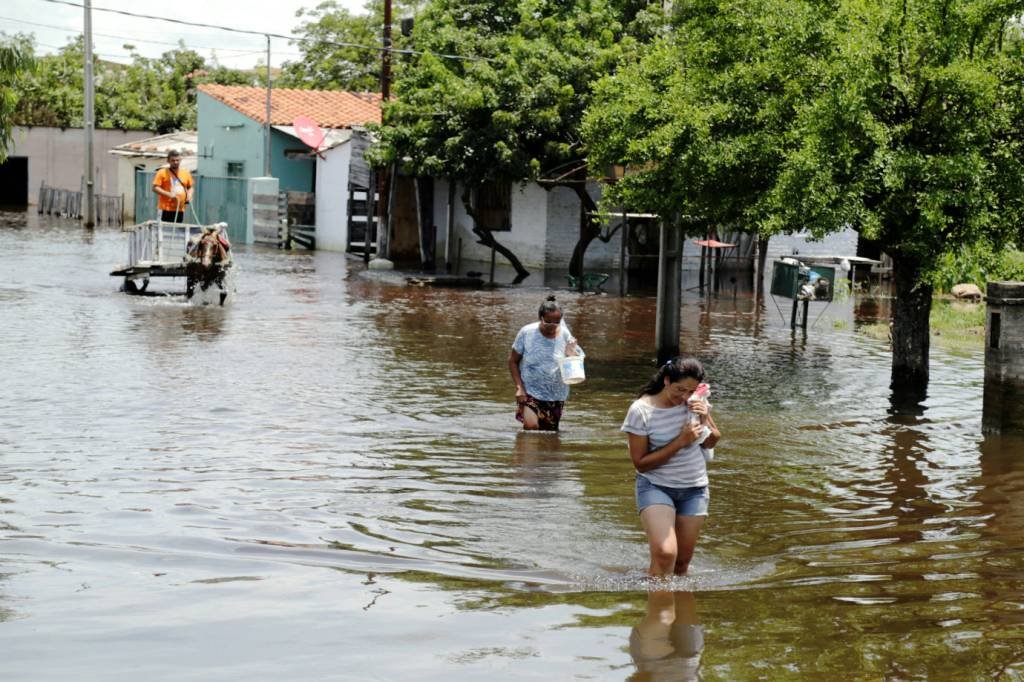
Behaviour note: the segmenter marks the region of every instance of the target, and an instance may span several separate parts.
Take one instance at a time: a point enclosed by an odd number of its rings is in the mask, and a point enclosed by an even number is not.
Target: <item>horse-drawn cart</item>
[[[209,225],[148,221],[123,228],[128,235],[128,262],[111,272],[111,276],[123,277],[122,291],[131,294],[144,294],[152,277],[186,277],[186,298],[192,298],[198,285],[203,292],[215,284],[220,292],[220,303],[223,304],[228,293],[225,278],[232,264],[226,222]]]

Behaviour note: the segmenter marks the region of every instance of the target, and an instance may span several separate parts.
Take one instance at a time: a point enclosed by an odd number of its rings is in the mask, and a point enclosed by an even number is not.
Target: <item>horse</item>
[[[216,285],[220,292],[219,304],[223,305],[228,293],[225,283],[226,273],[231,264],[230,243],[218,226],[205,227],[202,235],[190,245],[186,265],[186,299],[192,299],[196,285],[204,292],[212,285]]]

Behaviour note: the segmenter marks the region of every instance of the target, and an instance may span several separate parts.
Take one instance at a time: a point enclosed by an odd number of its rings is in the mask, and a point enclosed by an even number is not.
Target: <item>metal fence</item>
[[[41,214],[56,215],[79,219],[83,218],[83,192],[50,187],[44,182],[40,187],[37,204],[37,212]],[[123,196],[102,195],[96,194],[94,198],[97,224],[104,223],[118,225],[122,224],[123,218]]]
[[[185,221],[206,224],[225,222],[228,226],[228,238],[234,243],[245,244],[247,236],[247,220],[248,182],[246,178],[203,176],[197,173],[192,175],[195,181],[195,189],[192,203],[185,216]],[[155,171],[136,170],[135,179],[135,223],[141,223],[157,219],[157,198],[151,188]]]
[[[162,263],[181,264],[186,260],[191,239],[202,236],[204,227],[200,225],[181,223],[162,223],[158,221],[146,221],[126,229],[128,233],[128,260],[127,267]]]

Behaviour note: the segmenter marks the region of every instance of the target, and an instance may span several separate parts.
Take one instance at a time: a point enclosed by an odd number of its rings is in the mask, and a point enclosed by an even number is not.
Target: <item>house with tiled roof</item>
[[[315,197],[316,244],[318,248],[345,250],[348,246],[352,185],[350,181],[352,164],[361,162],[360,145],[351,143],[364,135],[365,125],[381,122],[380,95],[375,93],[272,88],[269,107],[270,158],[267,164],[267,90],[257,87],[204,84],[198,87],[197,100],[198,142],[198,173],[200,177],[257,178],[263,194],[276,183],[276,191],[293,198],[306,194],[302,200],[307,205]],[[325,134],[316,152],[300,139],[294,123],[300,117],[310,118]],[[262,221],[254,217],[254,241],[273,241],[277,234],[277,221],[265,215]]]
[[[270,113],[270,176],[278,178],[281,191],[313,192],[315,187],[316,157],[299,138],[293,126],[295,119],[300,116],[308,117],[336,139],[345,136],[336,132],[381,122],[380,96],[372,93],[272,88],[271,92]],[[203,176],[257,177],[265,175],[267,104],[265,88],[204,84],[198,87],[197,101],[198,115],[198,172]]]

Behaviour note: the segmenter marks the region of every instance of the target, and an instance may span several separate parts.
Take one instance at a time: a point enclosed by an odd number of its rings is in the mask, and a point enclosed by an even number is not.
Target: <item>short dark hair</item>
[[[176,157],[181,157],[181,153],[176,149],[170,149],[167,153],[167,159],[170,159]]]

